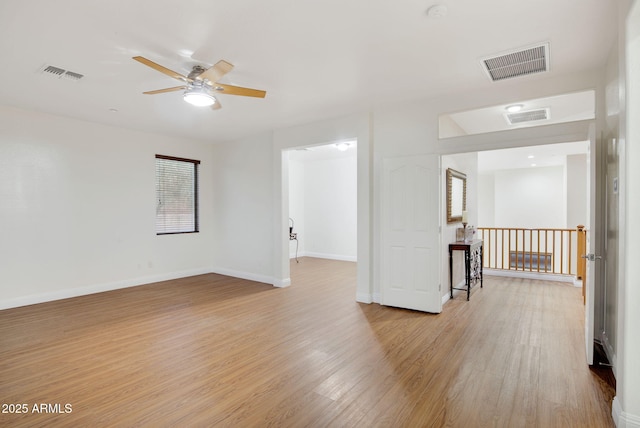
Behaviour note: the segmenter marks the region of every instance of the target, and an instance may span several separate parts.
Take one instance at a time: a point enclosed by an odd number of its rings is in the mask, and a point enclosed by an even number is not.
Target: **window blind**
[[[198,166],[201,161],[161,155],[156,155],[156,231],[157,235],[164,234],[191,233],[199,231],[198,216]]]

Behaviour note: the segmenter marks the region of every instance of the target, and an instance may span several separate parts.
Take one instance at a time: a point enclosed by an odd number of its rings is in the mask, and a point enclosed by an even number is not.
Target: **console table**
[[[453,289],[467,291],[467,300],[470,300],[470,290],[473,282],[475,284],[479,279],[481,288],[483,285],[483,240],[472,240],[470,241],[457,241],[449,244],[449,262],[450,288],[451,298],[453,298]],[[453,287],[453,251],[464,251],[465,277],[465,288],[457,288]]]

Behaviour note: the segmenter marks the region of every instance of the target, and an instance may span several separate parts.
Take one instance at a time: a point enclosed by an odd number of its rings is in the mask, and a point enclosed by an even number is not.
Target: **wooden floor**
[[[580,289],[561,283],[487,277],[483,289],[475,288],[468,303],[462,294],[444,305],[443,314],[435,315],[355,302],[355,263],[303,258],[292,264],[293,286],[284,289],[211,274],[26,307],[0,311],[0,399],[4,411],[17,410],[12,404],[27,404],[27,414],[0,414],[0,426],[81,426],[352,427],[613,427],[610,408],[614,391],[589,370],[585,362],[583,340],[583,311]],[[36,413],[42,403],[50,413]]]

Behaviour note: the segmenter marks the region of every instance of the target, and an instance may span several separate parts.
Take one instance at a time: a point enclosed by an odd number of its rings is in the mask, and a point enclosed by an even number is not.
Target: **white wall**
[[[566,185],[567,189],[566,200],[566,224],[567,228],[575,228],[579,225],[586,225],[588,205],[587,204],[588,197],[587,164],[587,154],[579,154],[577,155],[568,155],[566,161]]]
[[[318,160],[304,162],[290,161],[289,189],[290,215],[300,227],[296,226],[300,243],[299,255],[351,261],[356,261],[357,255],[357,158],[353,156],[343,158]],[[290,250],[295,250],[293,242]]]
[[[493,171],[478,174],[478,226],[483,227],[497,227],[495,223],[495,176]]]
[[[273,218],[273,197],[272,135],[268,133],[231,143],[213,145],[213,190],[214,208],[212,241],[213,245],[212,257],[214,272],[269,283],[276,283],[273,273],[274,258],[271,249],[274,237]]]
[[[212,177],[211,147],[205,143],[131,131],[40,113],[0,107],[0,224],[4,225],[0,244],[0,309],[200,273],[209,271],[211,263],[212,203],[211,181]],[[201,160],[200,169],[201,196],[200,203],[201,233],[157,236],[155,232],[155,153]]]
[[[494,172],[495,188],[495,224],[501,227],[536,228],[566,228],[564,167],[538,167],[528,169],[500,170]]]
[[[449,167],[466,175],[466,209],[468,213],[468,227],[478,226],[478,209],[479,203],[478,180],[478,157],[476,152],[471,153],[443,156],[441,161],[443,190],[441,203],[442,223],[442,249],[443,259],[441,277],[442,285],[442,295],[445,301],[450,294],[450,280],[448,258],[449,257],[448,248],[449,243],[456,241],[456,230],[462,226],[461,222],[448,224],[446,220],[446,171]],[[464,284],[464,253],[460,251],[453,252],[453,286],[459,288]]]
[[[579,224],[585,225],[587,213],[587,170],[586,155],[572,155],[567,157],[565,166],[499,170],[481,173],[478,180],[479,198],[479,225],[484,227],[567,228],[574,228]]]
[[[304,163],[300,161],[296,161],[289,159],[289,217],[294,221],[294,232],[298,234],[298,242],[291,241],[289,247],[289,254],[291,259],[296,256],[296,244],[299,258],[305,254],[305,246],[307,234],[306,232],[305,211],[305,198],[306,194],[305,185],[305,172]]]

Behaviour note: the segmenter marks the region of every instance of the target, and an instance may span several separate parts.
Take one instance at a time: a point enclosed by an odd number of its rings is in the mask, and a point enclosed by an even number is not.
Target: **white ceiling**
[[[574,155],[586,155],[588,151],[588,142],[575,142],[543,145],[484,151],[478,152],[478,173],[487,173],[500,170],[510,169],[537,168],[562,166],[566,164],[567,156]],[[342,158],[353,157],[357,156],[357,142],[350,139],[348,149],[344,151],[338,150],[335,143],[288,150],[290,160],[303,163],[337,159]]]
[[[445,138],[466,135],[471,135],[527,127],[545,125],[582,120],[587,120],[595,118],[595,91],[591,90],[529,100],[513,100],[508,104],[499,105],[466,111],[441,115],[440,120],[441,124],[445,117],[454,122],[456,126],[440,126],[439,138]],[[507,113],[506,107],[517,103],[521,106],[522,112],[546,109],[548,113],[547,119],[537,120],[515,124],[510,124],[506,117]]]
[[[413,0],[384,1],[376,0],[271,1],[247,0],[120,0],[98,1],[76,0],[1,0],[0,5],[0,104],[62,115],[128,128],[215,141],[226,141],[269,130],[365,110],[380,105],[501,85],[516,85],[518,81],[491,83],[478,63],[481,58],[545,41],[550,43],[551,71],[518,79],[534,80],[602,67],[615,36],[616,0],[542,0],[530,1],[482,0],[445,0],[438,2],[448,8],[448,16],[437,19],[427,17],[426,10],[436,2]],[[142,96],[143,91],[180,85],[177,81],[130,59],[138,54],[186,75],[194,64],[211,65],[223,58],[236,66],[221,82],[267,90],[266,99],[221,95],[222,110],[193,107],[182,101],[180,92]],[[56,78],[39,73],[44,65],[51,65],[85,75],[79,82]]]
[[[340,141],[347,144],[347,150],[339,150],[337,146],[338,142],[322,145],[293,149],[289,150],[289,159],[292,160],[305,163],[333,159],[353,157],[357,156],[357,140],[350,140],[346,141]]]
[[[571,155],[588,154],[588,142],[573,142],[571,143],[566,143],[497,150],[478,152],[478,173],[485,173],[498,170],[512,169],[548,167],[565,165],[567,156]]]

